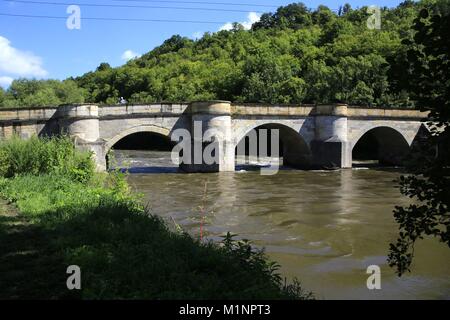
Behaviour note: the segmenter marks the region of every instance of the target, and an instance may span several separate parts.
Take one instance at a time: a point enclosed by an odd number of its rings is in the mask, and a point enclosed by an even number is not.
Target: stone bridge
[[[184,165],[184,169],[192,172],[215,171],[233,171],[235,167],[235,147],[255,128],[272,128],[279,129],[284,164],[302,168],[323,167],[333,167],[348,168],[352,167],[352,156],[359,141],[368,141],[370,147],[376,148],[378,160],[394,164],[399,164],[421,131],[426,113],[408,109],[366,108],[343,105],[287,105],[235,104],[225,101],[208,101],[204,102],[139,105],[98,106],[93,104],[69,105],[57,107],[34,108],[0,109],[0,137],[6,138],[15,134],[25,138],[35,135],[51,135],[65,133],[73,137],[78,147],[93,151],[99,170],[106,169],[106,154],[119,141],[126,136],[141,132],[149,132],[169,137],[174,130],[181,128],[192,132],[196,121],[201,123],[201,131],[212,130],[219,137],[219,164]]]

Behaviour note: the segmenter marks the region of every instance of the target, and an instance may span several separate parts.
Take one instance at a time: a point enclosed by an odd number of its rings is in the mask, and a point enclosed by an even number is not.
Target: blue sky
[[[281,0],[191,0],[191,1],[215,3],[254,4],[246,6],[192,3],[179,3],[151,0],[130,1],[104,0],[35,0],[30,2],[44,2],[59,3],[63,5],[27,3],[18,1],[8,1],[0,0],[0,86],[6,87],[11,80],[21,77],[32,78],[49,78],[64,79],[70,76],[76,76],[95,69],[102,62],[107,62],[114,66],[122,65],[129,57],[147,52],[174,34],[195,38],[207,31],[216,32],[227,22],[250,22],[263,12],[273,11],[277,8],[259,6],[279,6],[294,2]],[[66,26],[66,19],[32,18],[5,16],[1,14],[70,17],[66,11],[69,4],[78,4],[81,10],[81,29],[69,30]],[[159,8],[137,8],[95,7],[83,6],[83,4],[92,4],[153,6],[222,9],[242,11],[243,12],[190,10]],[[206,24],[187,22],[180,23],[168,22],[105,21],[83,20],[83,17],[93,17],[130,19],[148,19],[206,21],[215,22]],[[397,0],[349,0],[353,8],[365,5],[375,5],[393,7],[402,2]],[[328,0],[316,1],[303,1],[309,8],[315,8],[320,4],[326,5],[332,9],[336,9],[347,1]]]

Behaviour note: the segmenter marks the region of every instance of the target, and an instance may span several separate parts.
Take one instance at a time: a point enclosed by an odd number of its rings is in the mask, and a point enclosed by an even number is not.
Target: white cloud
[[[14,79],[10,77],[6,76],[0,76],[0,86],[5,88],[9,87],[9,86],[12,82]]]
[[[0,71],[19,76],[43,77],[47,76],[48,72],[43,68],[42,63],[42,59],[32,53],[19,50],[11,46],[11,42],[7,39],[1,36],[0,37]]]
[[[249,29],[250,29],[252,25],[260,20],[261,17],[262,16],[254,12],[250,12],[248,15],[248,20],[245,22],[240,23],[243,24],[244,28],[248,30]]]
[[[126,50],[122,55],[122,57],[121,55],[122,60],[128,61],[132,59],[140,57],[140,54],[138,54],[134,52],[131,50]]]
[[[259,21],[261,16],[261,15],[258,14],[254,12],[249,12],[248,16],[247,17],[247,21],[239,22],[242,26],[243,24],[244,29],[248,30],[251,28],[252,24]],[[219,31],[226,30],[231,30],[233,27],[233,23],[229,22],[230,23],[227,23],[220,28]]]

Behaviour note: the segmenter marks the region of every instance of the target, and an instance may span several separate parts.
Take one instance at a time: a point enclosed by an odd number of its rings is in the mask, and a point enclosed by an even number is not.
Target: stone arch
[[[308,141],[301,135],[300,131],[301,125],[297,126],[277,121],[266,121],[262,122],[256,122],[240,128],[238,129],[234,139],[234,147],[237,148],[238,144],[244,141],[251,131],[259,128],[272,129],[279,129],[279,136],[281,143],[282,150],[279,151],[283,156],[283,164],[295,167],[309,167],[311,164],[312,156]]]
[[[399,130],[390,126],[375,126],[360,133],[354,140],[352,144],[352,157],[355,161],[356,159],[367,160],[378,160],[380,163],[392,165],[401,165],[405,157],[408,155],[412,141],[408,141],[408,137]]]
[[[170,137],[170,130],[166,128],[153,125],[141,125],[143,126],[138,126],[132,127],[122,131],[110,139],[106,141],[105,145],[104,146],[104,154],[106,155],[109,151],[118,141],[127,136],[136,133],[143,132],[147,132],[159,134],[168,137]]]
[[[292,121],[270,119],[246,120],[239,120],[233,128],[234,135],[233,136],[233,141],[235,146],[252,130],[258,127],[265,125],[277,125],[289,128],[296,132],[301,136],[301,137],[309,146],[311,141],[314,139],[314,119],[307,118],[303,119]]]

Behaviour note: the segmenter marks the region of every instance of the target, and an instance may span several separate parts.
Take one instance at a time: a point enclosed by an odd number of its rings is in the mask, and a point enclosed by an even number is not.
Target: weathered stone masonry
[[[60,133],[66,133],[75,139],[77,147],[93,151],[99,171],[106,168],[106,154],[114,144],[127,135],[139,132],[154,132],[168,137],[176,128],[184,128],[192,133],[194,121],[200,121],[202,133],[209,129],[220,137],[219,163],[215,165],[184,165],[183,169],[193,172],[216,171],[234,171],[235,147],[251,130],[263,125],[279,129],[281,138],[284,143],[284,161],[289,164],[305,167],[312,166],[332,166],[347,168],[352,167],[352,149],[360,138],[369,131],[377,128],[379,142],[387,147],[381,157],[395,161],[394,156],[401,142],[410,147],[418,133],[427,114],[414,110],[350,107],[346,105],[284,105],[232,104],[227,101],[208,101],[204,102],[139,105],[100,106],[88,104],[41,108],[0,109],[0,134],[3,139],[16,134],[24,138],[34,135],[52,135]]]

